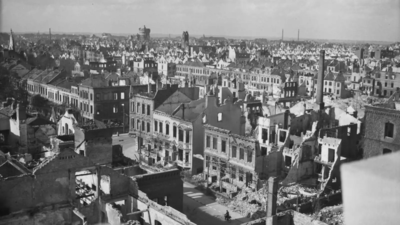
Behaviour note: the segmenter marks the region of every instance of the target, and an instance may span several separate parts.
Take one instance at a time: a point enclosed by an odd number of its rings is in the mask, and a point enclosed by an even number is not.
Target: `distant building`
[[[189,35],[188,31],[184,31],[182,35],[182,43],[181,45],[183,49],[187,50],[189,46]]]
[[[149,41],[150,39],[150,31],[151,31],[148,27],[147,29],[145,25],[143,28],[139,28],[139,33],[137,35],[138,40],[145,41]]]

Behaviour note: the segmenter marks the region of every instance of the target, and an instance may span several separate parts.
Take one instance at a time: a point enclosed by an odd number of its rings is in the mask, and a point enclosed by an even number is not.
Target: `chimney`
[[[324,107],[323,97],[324,79],[324,65],[325,51],[323,50],[320,51],[319,67],[317,83],[317,90],[316,103],[320,105],[320,109]]]
[[[182,119],[185,119],[185,106],[186,105],[182,104]]]
[[[148,93],[151,93],[151,85],[149,75],[148,78]]]
[[[159,89],[159,80],[157,78],[156,83],[156,93]]]
[[[133,92],[133,87],[134,86],[130,85],[130,90],[129,94],[130,98],[132,98],[134,93]]]
[[[27,120],[26,119],[26,110],[25,112],[26,108],[23,105],[18,103],[16,106],[17,112],[17,119],[21,121]]]
[[[270,177],[268,180],[268,188],[267,203],[267,207],[266,211],[267,211],[266,225],[277,225],[277,219],[276,215],[277,201],[278,181],[279,180],[275,177]]]
[[[49,38],[51,41],[51,28],[49,28]]]
[[[282,42],[284,38],[284,29],[282,29]]]
[[[300,30],[298,28],[298,37],[297,41],[299,42],[299,40]]]
[[[289,112],[291,111],[287,110],[286,110],[284,114],[284,122],[283,127],[284,129],[288,129]]]
[[[358,111],[356,109],[353,113],[353,117],[357,119],[358,119]]]

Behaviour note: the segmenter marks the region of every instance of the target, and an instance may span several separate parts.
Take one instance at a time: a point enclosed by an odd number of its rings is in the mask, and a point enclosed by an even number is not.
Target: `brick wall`
[[[393,151],[400,151],[400,111],[391,109],[366,106],[365,117],[365,137],[363,149],[364,149],[364,158],[368,158],[382,154],[384,147]],[[390,122],[394,124],[394,129],[393,138],[384,137],[385,129],[385,122]]]

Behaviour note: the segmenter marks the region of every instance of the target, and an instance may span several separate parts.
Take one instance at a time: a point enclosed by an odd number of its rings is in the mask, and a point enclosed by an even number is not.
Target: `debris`
[[[313,215],[321,221],[326,223],[330,225],[343,225],[344,223],[343,212],[343,208],[342,204],[337,206],[326,207],[317,212],[319,213],[315,215]]]

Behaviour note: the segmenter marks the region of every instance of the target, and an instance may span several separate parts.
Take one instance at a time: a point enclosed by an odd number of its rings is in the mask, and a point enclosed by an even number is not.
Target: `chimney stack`
[[[150,77],[149,79],[150,73],[148,76],[148,93],[151,93],[151,88]]]
[[[156,93],[159,89],[159,80],[157,78],[156,83]]]
[[[297,41],[299,42],[299,40],[300,30],[298,28],[298,37]]]
[[[276,215],[277,201],[278,183],[278,179],[275,177],[270,177],[268,180],[268,189],[267,202],[267,206],[266,213],[267,211],[266,225],[277,225],[277,219]]]
[[[319,67],[317,83],[317,90],[316,103],[320,105],[320,109],[323,108],[324,108],[323,96],[324,80],[324,65],[325,51],[323,50],[320,51]]]
[[[284,38],[284,29],[282,29],[282,42]]]
[[[286,110],[284,114],[284,122],[283,127],[284,129],[288,129],[289,117],[290,111],[288,110]]]
[[[51,28],[49,28],[49,38],[51,41]]]

